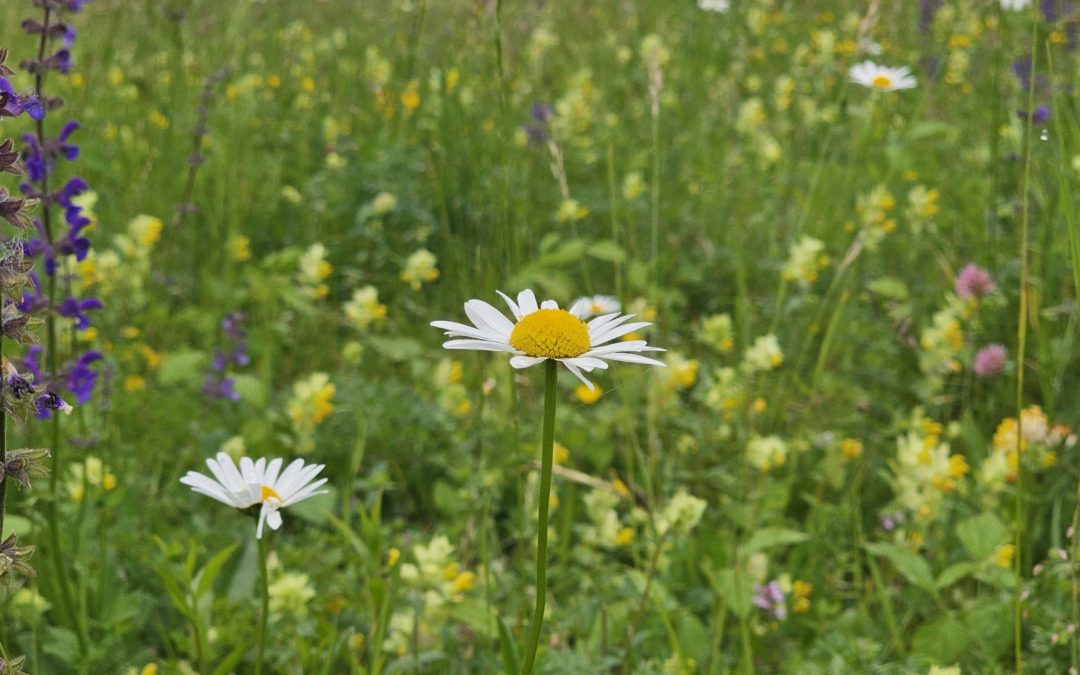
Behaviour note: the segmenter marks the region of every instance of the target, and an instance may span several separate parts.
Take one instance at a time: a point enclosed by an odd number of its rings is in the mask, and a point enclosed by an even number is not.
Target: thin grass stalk
[[[545,363],[545,398],[543,432],[542,438],[541,479],[539,492],[536,574],[536,603],[526,649],[523,670],[523,675],[530,675],[533,671],[546,603],[546,583],[548,518],[553,460],[554,428],[556,407],[557,373],[557,362],[549,358]]]
[[[1023,647],[1022,643],[1023,623],[1023,592],[1022,587],[1024,462],[1020,451],[1023,436],[1024,372],[1028,316],[1028,285],[1029,263],[1028,245],[1030,222],[1030,195],[1033,141],[1035,75],[1037,56],[1036,48],[1039,6],[1033,3],[1031,29],[1031,57],[1029,71],[1025,128],[1025,149],[1023,181],[1021,190],[1022,202],[1022,211],[1020,241],[1020,293],[1017,325],[1016,388],[1017,434],[1016,452],[1018,460],[1015,490],[1014,539],[1015,553],[1013,563],[1015,580],[1013,597],[1014,615],[1014,657],[1015,671],[1018,675],[1023,672]]]

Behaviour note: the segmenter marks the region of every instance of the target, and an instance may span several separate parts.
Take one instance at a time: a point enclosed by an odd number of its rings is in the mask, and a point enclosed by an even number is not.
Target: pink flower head
[[[1007,356],[1007,352],[1004,346],[997,344],[991,344],[984,347],[977,352],[973,360],[973,368],[976,374],[981,377],[988,378],[996,376],[1003,372]]]
[[[970,262],[957,275],[955,279],[955,292],[961,299],[968,300],[980,298],[994,291],[996,287],[990,274],[985,270]]]

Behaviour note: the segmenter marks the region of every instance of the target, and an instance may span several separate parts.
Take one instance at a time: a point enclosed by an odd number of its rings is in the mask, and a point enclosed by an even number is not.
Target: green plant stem
[[[1023,672],[1022,636],[1023,630],[1023,591],[1022,586],[1023,536],[1023,504],[1024,464],[1021,452],[1021,441],[1023,437],[1024,367],[1028,317],[1028,286],[1029,264],[1028,245],[1030,221],[1030,192],[1033,146],[1033,116],[1034,90],[1037,55],[1036,43],[1038,22],[1036,18],[1039,8],[1032,6],[1031,53],[1027,99],[1027,118],[1025,124],[1025,152],[1023,181],[1021,190],[1022,210],[1019,256],[1021,261],[1017,334],[1016,381],[1017,437],[1016,451],[1018,460],[1015,493],[1014,545],[1015,551],[1013,563],[1015,579],[1013,599],[1014,611],[1014,651],[1015,671],[1018,675]]]
[[[522,671],[524,675],[532,674],[541,631],[546,601],[546,584],[548,517],[553,459],[554,429],[556,406],[557,364],[556,360],[548,359],[545,366],[545,395],[543,433],[542,438],[541,479],[539,493],[536,571],[536,602]]]
[[[255,669],[256,675],[261,675],[264,658],[267,632],[269,609],[268,574],[267,564],[268,552],[267,536],[258,540],[259,574],[260,579],[261,609],[258,636],[257,657]]]
[[[646,611],[653,583],[658,567],[660,556],[668,531],[659,536],[650,558],[649,565],[647,570],[645,583],[639,603],[633,619],[628,626],[624,646],[624,652],[622,668],[622,673],[629,675],[632,665],[632,643]]]

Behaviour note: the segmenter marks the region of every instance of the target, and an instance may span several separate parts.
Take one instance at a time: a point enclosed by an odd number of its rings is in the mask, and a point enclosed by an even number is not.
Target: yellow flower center
[[[510,345],[527,355],[535,357],[558,358],[567,358],[579,356],[589,350],[591,345],[587,325],[566,310],[558,309],[541,309],[522,318],[515,326],[510,336]]]
[[[885,89],[892,85],[892,79],[885,75],[877,75],[872,81],[871,83],[874,88]]]
[[[261,488],[261,501],[264,502],[271,498],[275,499],[279,502],[283,501],[280,495],[271,487],[264,485]]]

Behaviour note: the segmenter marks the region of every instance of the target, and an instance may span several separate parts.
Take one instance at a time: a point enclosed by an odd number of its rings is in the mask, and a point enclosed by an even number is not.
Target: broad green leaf
[[[935,582],[935,588],[941,590],[948,587],[973,573],[979,569],[979,564],[971,562],[961,562],[952,565],[946,569],[940,574]]]
[[[962,623],[950,614],[944,614],[920,626],[915,632],[912,642],[912,650],[916,656],[920,657],[928,663],[949,664],[957,662],[965,655],[970,639],[970,635]]]
[[[591,244],[588,249],[588,255],[597,259],[609,262],[623,262],[626,257],[626,253],[624,249],[614,242],[610,240],[603,240]]]
[[[975,561],[982,561],[993,555],[998,547],[1009,542],[1010,534],[1008,529],[996,515],[990,512],[985,512],[966,519],[956,526],[956,536]]]
[[[863,546],[871,554],[878,557],[883,557],[890,561],[899,573],[911,583],[932,593],[935,593],[935,581],[929,563],[919,555],[905,546],[889,543],[868,543]]]

